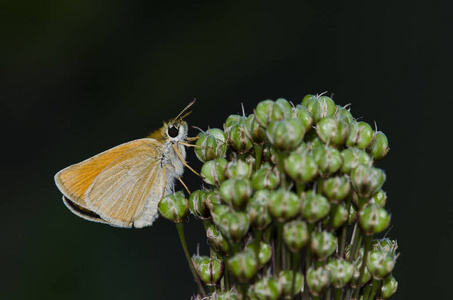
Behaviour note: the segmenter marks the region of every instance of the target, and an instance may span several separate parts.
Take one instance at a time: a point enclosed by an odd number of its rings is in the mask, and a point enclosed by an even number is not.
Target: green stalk
[[[378,290],[381,287],[382,281],[383,280],[373,279],[373,284],[372,288],[371,293],[367,299],[370,300],[374,299]]]
[[[258,260],[259,260],[260,244],[261,243],[262,231],[260,230],[255,230],[254,233],[255,238],[254,241],[254,246],[255,254]]]
[[[229,280],[230,278],[228,262],[227,258],[222,254],[221,255],[222,260],[224,263],[224,284],[225,286],[223,290],[221,291],[229,291],[230,289],[230,284]]]
[[[263,145],[255,144],[254,143],[255,159],[255,170],[257,170],[261,167],[261,163],[263,150]]]
[[[326,293],[325,292],[325,297],[323,298],[327,299],[331,299],[331,289],[332,288],[328,287]]]
[[[290,292],[291,297],[289,298],[293,299],[294,298],[295,290],[296,272],[297,274],[299,267],[300,256],[300,252],[295,252],[297,253],[292,253],[293,260],[292,261],[292,269],[293,273],[291,289],[291,294]]]
[[[275,263],[276,265],[275,270],[275,274],[277,274],[280,272],[282,264],[281,258],[282,252],[282,236],[283,226],[283,222],[277,221],[277,239],[276,244],[277,242],[276,249],[276,256]]]
[[[360,233],[359,235],[360,228],[359,230],[358,225],[359,224],[355,223],[353,232],[352,241],[352,245],[350,253],[349,262],[353,262],[354,258],[354,256],[357,246],[358,248],[358,244]]]
[[[308,227],[307,225],[309,239],[308,240],[308,245],[306,249],[305,269],[304,287],[303,298],[305,299],[309,299],[309,288],[307,282],[307,272],[310,267],[311,263],[312,254],[311,249],[311,238],[314,226],[314,224],[310,223],[308,223]]]
[[[341,288],[334,288],[334,299],[336,300],[340,300],[342,299],[343,289]]]
[[[348,228],[348,220],[342,227],[341,238],[340,236],[339,243],[339,255],[342,259],[344,256],[345,249],[346,245],[346,241]],[[351,203],[351,196],[348,196],[347,198],[346,207],[349,214]]]
[[[366,261],[367,261],[370,249],[371,248],[372,236],[365,236],[364,243],[364,253],[360,270],[359,277],[357,283],[357,287],[354,296],[355,299],[359,299],[359,296],[364,273],[366,265]]]
[[[193,276],[195,281],[198,285],[199,291],[202,297],[207,297],[206,293],[202,285],[198,275],[196,271],[189,253],[188,250],[185,238],[184,231],[184,223],[180,222],[182,223],[175,223],[180,239],[183,248],[188,264]]]

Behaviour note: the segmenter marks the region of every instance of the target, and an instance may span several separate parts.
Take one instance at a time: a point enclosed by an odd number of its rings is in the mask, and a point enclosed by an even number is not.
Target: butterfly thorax
[[[167,122],[165,122],[161,128],[151,133],[148,137],[157,140],[162,146],[160,153],[161,153],[160,162],[161,160],[162,167],[167,166],[167,178],[170,177],[174,178],[182,176],[184,167],[181,160],[186,158],[185,146],[178,142],[184,142],[187,136],[188,128],[187,122],[175,119],[172,119]],[[174,145],[180,154],[175,152]]]

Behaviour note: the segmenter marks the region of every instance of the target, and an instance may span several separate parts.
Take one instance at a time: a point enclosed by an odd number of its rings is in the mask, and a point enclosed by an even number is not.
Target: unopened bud
[[[343,259],[336,259],[331,261],[327,264],[327,268],[330,272],[331,281],[332,285],[336,288],[342,288],[350,282],[353,277],[354,273],[354,266],[350,263]]]
[[[313,232],[311,239],[311,248],[316,259],[320,260],[324,260],[328,258],[335,250],[337,246],[337,239],[335,235],[326,231],[320,232]]]
[[[238,253],[232,257],[228,261],[230,270],[235,277],[241,282],[246,282],[254,277],[258,269],[258,261],[255,254],[253,250],[247,249],[242,252]]]
[[[199,137],[196,143],[197,147],[195,148],[195,152],[197,157],[200,161],[205,162],[214,159],[218,157],[224,157],[226,153],[227,148],[226,137],[223,131],[219,129],[215,128],[210,128],[206,132],[202,132],[197,136]]]
[[[303,221],[299,220],[295,220],[284,224],[283,229],[283,239],[285,243],[292,252],[298,252],[306,246],[308,242],[309,238],[308,229],[307,224]]]
[[[387,228],[390,223],[390,217],[385,209],[375,204],[367,204],[359,213],[359,224],[366,235],[372,235],[383,231]]]
[[[328,270],[324,267],[320,267],[316,269],[312,268],[309,268],[307,272],[307,278],[306,278],[309,289],[312,294],[317,297],[321,296],[330,284],[330,274]]]
[[[215,185],[219,186],[221,182],[222,182],[226,179],[225,172],[225,168],[227,164],[228,163],[226,159],[222,157],[220,157],[213,160],[207,161],[202,167],[201,171],[201,175],[204,181],[209,184],[211,185]]]
[[[179,223],[183,221],[187,215],[189,211],[189,204],[182,191],[179,191],[175,193],[164,197],[160,202],[158,207],[160,214],[165,218],[176,223]]]
[[[372,144],[367,150],[376,162],[377,161],[383,159],[387,154],[390,148],[389,147],[388,139],[384,133],[380,131],[379,131],[374,134],[374,139]]]
[[[351,176],[351,180],[353,187],[357,194],[361,197],[370,197],[374,195],[381,188],[385,181],[386,176],[383,170],[373,167],[369,167],[365,165],[360,164],[352,170]]]
[[[328,200],[322,195],[316,194],[312,191],[308,191],[302,195],[302,200],[301,213],[304,218],[310,223],[314,223],[326,217],[330,210],[330,204]]]

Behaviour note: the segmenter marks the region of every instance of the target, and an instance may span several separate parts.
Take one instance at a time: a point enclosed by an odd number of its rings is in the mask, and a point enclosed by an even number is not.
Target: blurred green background
[[[376,122],[389,138],[391,152],[378,166],[386,170],[388,179],[384,187],[389,198],[387,206],[393,218],[389,237],[398,239],[401,253],[394,275],[399,282],[399,290],[394,299],[447,299],[451,275],[452,199],[450,149],[447,145],[451,135],[451,62],[452,44],[451,1],[406,1],[393,3],[342,1],[293,1],[296,5],[245,1],[213,2],[115,1],[1,1],[0,6],[1,19],[0,84],[2,142],[1,263],[0,299],[189,299],[196,288],[188,268],[173,224],[161,218],[151,227],[140,230],[125,230],[85,221],[71,214],[62,203],[61,196],[53,181],[54,174],[61,169],[121,143],[145,136],[167,119],[176,115],[192,98],[198,98],[193,112],[187,119],[190,124],[202,128],[221,127],[228,114],[241,113],[241,102],[249,114],[260,100],[282,97],[299,104],[304,94],[328,91],[340,105],[352,103],[352,115],[370,123]],[[201,223],[191,217],[186,226],[190,251],[208,255],[208,247]],[[201,180],[187,170],[184,180],[193,191],[201,186]],[[191,151],[187,160],[197,169],[201,166]]]

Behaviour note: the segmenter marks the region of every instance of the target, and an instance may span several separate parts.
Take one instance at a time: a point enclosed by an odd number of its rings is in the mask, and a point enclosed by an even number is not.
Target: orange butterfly
[[[55,176],[55,183],[63,195],[63,200],[66,206],[76,215],[88,220],[107,224],[117,227],[129,228],[133,227],[140,228],[151,225],[158,216],[158,204],[163,197],[173,192],[174,179],[180,180],[186,166],[197,174],[193,169],[188,166],[185,160],[186,155],[185,146],[193,146],[187,143],[195,138],[187,138],[188,130],[188,124],[182,119],[192,112],[187,110],[194,104],[194,100],[175,118],[170,120],[146,138],[131,141],[120,145],[59,171]]]

